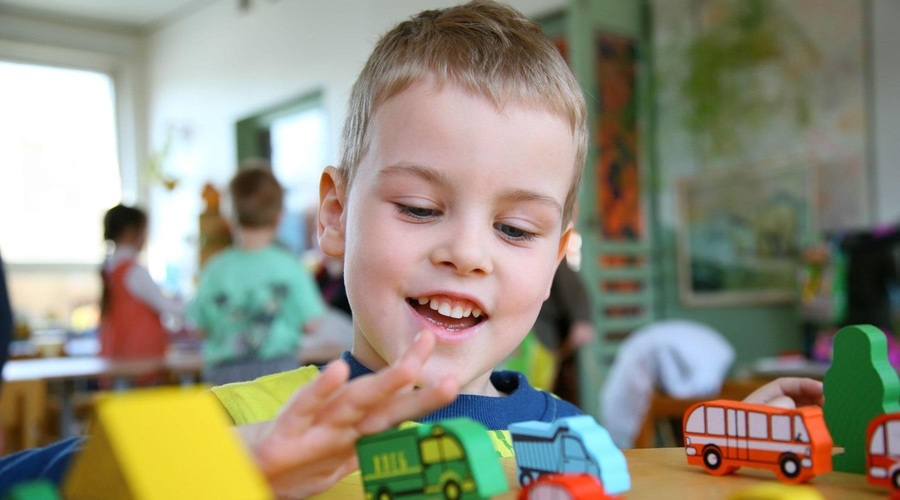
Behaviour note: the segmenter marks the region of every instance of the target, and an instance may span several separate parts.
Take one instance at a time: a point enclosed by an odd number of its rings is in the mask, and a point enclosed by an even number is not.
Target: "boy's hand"
[[[286,404],[273,421],[239,427],[239,433],[249,447],[260,469],[279,498],[301,498],[326,490],[358,467],[355,444],[360,437],[386,430],[402,421],[418,417],[450,403],[460,391],[458,382],[449,377],[434,384],[414,390],[414,384],[422,366],[434,347],[435,339],[431,333],[423,332],[398,362],[373,374],[348,381],[349,367],[341,360],[333,362],[312,382],[298,390]]]
[[[820,406],[824,403],[823,382],[807,378],[783,377],[775,380],[764,385],[746,397],[743,401],[749,403],[764,404],[786,408],[794,408],[799,406],[812,405]]]

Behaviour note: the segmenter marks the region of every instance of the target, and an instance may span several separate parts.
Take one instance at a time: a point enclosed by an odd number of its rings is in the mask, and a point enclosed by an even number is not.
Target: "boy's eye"
[[[529,241],[535,239],[536,235],[533,233],[514,226],[506,225],[508,224],[496,223],[494,226],[504,237],[511,240],[524,241]]]
[[[401,214],[410,216],[416,219],[426,219],[438,215],[438,211],[434,209],[399,204],[395,204],[397,211]]]

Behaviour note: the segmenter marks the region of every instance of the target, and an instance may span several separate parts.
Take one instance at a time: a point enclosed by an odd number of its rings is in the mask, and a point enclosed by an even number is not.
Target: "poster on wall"
[[[607,241],[637,241],[643,237],[644,231],[640,199],[640,177],[638,159],[636,60],[635,41],[631,38],[609,33],[600,33],[595,38],[597,59],[596,66],[599,102],[597,111],[596,136],[598,155],[595,168],[597,175],[597,207],[600,223],[600,236]]]
[[[814,184],[808,162],[798,161],[782,165],[759,165],[684,178],[679,185],[678,196],[681,225],[678,241],[679,291],[682,303],[691,306],[710,306],[789,303],[797,299],[797,264],[803,247],[812,231],[814,220],[811,200]]]
[[[789,162],[802,157],[815,172],[818,184],[812,198],[818,233],[866,226],[870,218],[866,128],[867,124],[865,17],[867,3],[863,0],[653,0],[653,41],[655,94],[657,114],[655,134],[662,184],[675,187],[680,177]],[[664,199],[659,213],[665,227],[674,224],[673,198]]]

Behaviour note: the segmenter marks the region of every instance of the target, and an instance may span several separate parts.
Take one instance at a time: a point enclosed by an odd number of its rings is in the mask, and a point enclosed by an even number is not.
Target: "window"
[[[259,112],[238,122],[236,128],[239,163],[247,158],[264,158],[271,162],[273,172],[286,190],[284,210],[277,237],[280,242],[298,256],[311,248],[316,248],[315,225],[311,218],[317,209],[319,178],[327,160],[327,117],[322,92],[313,92]]]
[[[565,437],[563,441],[564,445],[564,450],[566,459],[573,459],[584,460],[588,457],[581,441],[572,437]]]
[[[420,449],[422,464],[429,465],[441,462],[441,451],[439,447],[438,440],[435,438],[425,438],[420,441]]]
[[[688,418],[688,421],[685,427],[687,432],[697,433],[701,433],[705,432],[704,425],[705,425],[704,416],[704,407],[701,406],[696,410],[692,412]]]
[[[463,449],[459,442],[453,437],[445,435],[439,438],[440,442],[440,447],[442,451],[444,461],[451,461],[462,460],[464,457]]]
[[[768,419],[767,415],[759,412],[749,412],[749,435],[751,438],[762,439],[768,439]]]
[[[102,234],[102,218],[105,211],[121,200],[122,186],[118,160],[113,82],[109,75],[102,72],[0,61],[0,215],[0,250],[7,266],[9,286],[17,323],[22,323],[35,332],[63,327],[82,332],[92,328],[96,321],[96,305],[100,292],[97,272],[105,250]]]
[[[104,212],[121,199],[121,184],[117,155],[113,85],[109,76],[103,73],[0,61],[0,156],[0,235],[2,256],[10,264],[88,264],[95,269],[103,257],[102,218]]]
[[[809,436],[804,423],[800,415],[794,415],[794,433],[796,441],[806,443],[810,442]]]
[[[886,423],[885,427],[887,434],[887,444],[888,454],[892,456],[900,455],[900,420],[891,420]]]
[[[715,407],[707,407],[707,433],[714,435],[725,435],[725,413],[723,408]]]
[[[728,436],[744,438],[747,434],[747,416],[745,410],[727,409],[727,432]]]
[[[772,427],[772,439],[780,441],[791,441],[791,420],[789,415],[774,415],[771,417]]]
[[[876,455],[882,455],[885,453],[884,432],[884,425],[878,426],[872,436],[869,452]]]

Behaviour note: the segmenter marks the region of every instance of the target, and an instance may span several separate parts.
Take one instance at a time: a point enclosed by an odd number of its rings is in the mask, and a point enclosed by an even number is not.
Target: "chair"
[[[655,390],[652,396],[646,415],[635,439],[634,448],[676,447],[682,446],[680,434],[673,429],[673,420],[679,429],[685,412],[695,403],[717,399],[741,400],[768,381],[757,379],[731,379],[724,382],[718,395],[700,398],[677,399]]]
[[[5,381],[0,389],[0,425],[4,434],[5,442],[4,454],[10,453],[42,445],[44,437],[43,433],[47,402],[47,384],[44,380]]]

